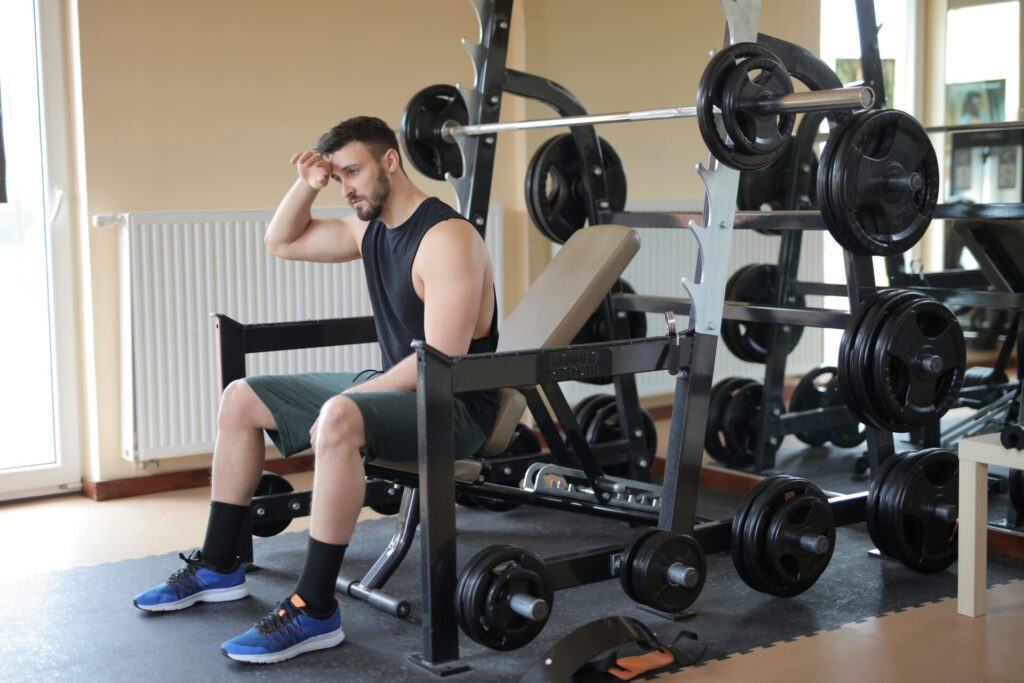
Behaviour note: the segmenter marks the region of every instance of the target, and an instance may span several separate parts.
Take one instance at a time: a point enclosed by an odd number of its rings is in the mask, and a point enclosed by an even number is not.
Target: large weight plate
[[[643,481],[650,481],[650,469],[656,456],[657,448],[657,433],[653,417],[642,406],[640,410],[646,448],[641,460],[644,464],[637,462],[606,467],[606,473],[612,476],[632,478]],[[625,439],[619,421],[617,402],[612,402],[599,410],[590,421],[585,435],[588,443],[595,445]]]
[[[457,89],[453,86],[442,84],[429,86],[416,93],[407,105],[401,117],[400,132],[406,156],[416,169],[428,177],[437,180],[444,180],[447,172],[454,177],[461,177],[463,173],[463,162],[460,149],[456,143],[445,140],[441,134],[441,126],[450,120],[464,126],[469,123],[468,109]]]
[[[796,385],[791,395],[789,409],[789,413],[803,412],[825,407],[828,390],[828,384],[837,374],[837,368],[825,365],[819,365],[803,376]],[[796,438],[807,445],[815,447],[824,445],[828,440],[828,433],[824,430],[810,432],[801,432],[795,433]]]
[[[765,451],[772,455],[778,448],[780,439],[773,444],[768,440],[768,435],[760,434],[759,429],[764,386],[756,382],[737,389],[732,395],[725,407],[722,418],[723,431],[726,447],[725,464],[733,466],[743,466],[753,462],[760,442],[765,441]],[[780,399],[773,407],[780,415],[785,411]]]
[[[766,586],[764,592],[781,597],[789,597],[804,592],[814,584],[828,566],[835,546],[835,524],[831,509],[823,493],[809,483],[807,488],[786,500],[776,509],[767,529],[763,550],[765,563],[771,568],[770,574],[773,580]],[[799,538],[803,535],[826,538],[828,542],[827,551],[821,555],[801,546]]]
[[[888,512],[891,516],[893,549],[896,557],[907,566],[922,573],[935,573],[949,566],[956,560],[957,550],[955,539],[957,522],[940,519],[933,513],[935,507],[943,504],[956,506],[958,501],[958,458],[953,452],[940,449],[931,449],[914,459],[893,487],[899,492],[894,496],[894,506]]]
[[[938,166],[935,152],[923,127],[910,115],[896,110],[871,110],[852,115],[855,120],[842,139],[840,148],[833,158],[829,190],[821,200],[830,204],[828,213],[823,212],[828,229],[845,248],[856,253],[879,256],[892,256],[904,253],[920,240],[929,224],[937,202],[939,185]],[[920,186],[911,186],[907,180],[912,173]]]
[[[726,299],[732,301],[747,302],[753,304],[774,304],[779,283],[780,272],[776,264],[757,264],[738,270],[727,282]],[[722,320],[721,335],[728,349],[740,359],[750,362],[765,363],[770,353],[769,342],[773,324],[731,320]],[[791,325],[786,350],[787,355],[793,351],[799,342],[804,328]],[[794,307],[803,307],[807,303],[803,295],[790,293],[784,305]]]
[[[563,243],[586,224],[588,198],[583,178],[585,171],[571,134],[564,134],[551,139],[536,150],[528,165],[525,188],[527,210],[532,220],[541,232],[557,243]],[[620,158],[610,144],[599,137],[599,149],[602,161],[603,175],[611,211],[621,211],[625,205],[627,190],[625,172]]]
[[[945,305],[923,296],[906,302],[891,312],[879,334],[870,369],[879,407],[892,431],[904,431],[910,428],[932,424],[940,419],[954,404],[962,384],[966,360],[966,344],[957,318]],[[942,367],[933,371],[925,366],[927,360],[938,358]]]
[[[744,98],[737,88],[749,90],[757,85],[744,85],[761,67],[747,69],[743,63],[753,58],[770,60],[779,66],[772,68],[772,73],[782,75],[785,69],[778,58],[768,50],[754,43],[737,43],[714,55],[703,72],[697,90],[697,115],[700,132],[712,155],[725,165],[740,171],[754,171],[768,167],[784,153],[795,118],[791,114],[759,118],[756,126],[751,127],[736,120],[737,110],[727,110],[726,99],[728,90],[732,105]],[[729,137],[727,128],[756,130],[759,153],[753,153]],[[764,84],[760,96],[780,96],[792,91],[792,82],[788,81],[788,90],[777,77]],[[731,118],[728,128],[716,115],[715,109],[721,111],[721,119]]]
[[[540,598],[552,606],[554,597],[552,583],[543,560],[531,552],[512,546],[503,545],[485,548],[472,558],[460,576],[456,588],[456,616],[464,633],[475,641],[492,649],[506,651],[523,647],[535,638],[546,624],[547,617],[536,622],[512,611],[508,600],[513,594],[521,593]]]
[[[607,325],[603,303],[591,316],[572,341],[572,345],[592,343],[605,343],[613,340],[613,336]],[[647,318],[646,313],[638,311],[624,311],[614,310],[613,315],[626,320],[628,338],[633,339],[647,337]],[[636,294],[635,290],[626,279],[619,278],[608,294]],[[601,385],[612,383],[614,378],[610,376],[600,376],[579,380],[585,383]]]

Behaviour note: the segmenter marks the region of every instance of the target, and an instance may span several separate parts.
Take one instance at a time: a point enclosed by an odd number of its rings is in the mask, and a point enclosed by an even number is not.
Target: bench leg
[[[959,468],[959,518],[958,541],[958,614],[975,617],[986,614],[987,540],[987,464],[961,460]]]

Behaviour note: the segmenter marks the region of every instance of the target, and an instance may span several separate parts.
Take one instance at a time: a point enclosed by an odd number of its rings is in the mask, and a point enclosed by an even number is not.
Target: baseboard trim
[[[175,472],[154,474],[148,476],[99,481],[83,478],[82,483],[82,495],[96,501],[100,501],[207,486],[210,484],[211,471],[209,467]],[[288,474],[313,470],[314,457],[310,454],[293,456],[286,459],[266,460],[263,469],[279,474]]]

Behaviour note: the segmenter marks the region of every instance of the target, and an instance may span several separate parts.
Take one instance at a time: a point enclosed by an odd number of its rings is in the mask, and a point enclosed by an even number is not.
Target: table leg
[[[986,614],[987,540],[987,464],[961,460],[959,468],[959,518],[958,541],[958,613],[972,617]]]

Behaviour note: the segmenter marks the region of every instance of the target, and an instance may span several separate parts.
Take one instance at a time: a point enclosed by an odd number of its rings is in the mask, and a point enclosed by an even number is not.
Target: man
[[[980,92],[976,91],[969,91],[965,96],[963,107],[963,112],[957,122],[959,124],[970,124],[987,123],[991,120],[988,115],[982,112],[982,96]]]
[[[363,260],[383,362],[383,371],[252,377],[230,383],[221,399],[213,467],[211,510],[203,549],[181,556],[186,564],[158,586],[135,597],[135,606],[150,612],[180,610],[199,602],[220,602],[244,598],[250,593],[235,550],[264,461],[263,429],[285,456],[313,447],[315,466],[308,552],[295,592],[245,633],[221,645],[224,653],[235,660],[265,663],[283,661],[304,652],[331,647],[344,640],[334,583],[364,499],[364,470],[361,455],[397,460],[417,458],[416,386],[418,369],[409,343],[419,338],[449,355],[490,352],[496,348],[497,316],[492,269],[483,240],[473,227],[450,207],[420,191],[405,174],[394,133],[381,119],[358,117],[341,122],[321,137],[314,149],[291,157],[299,176],[277,209],[264,239],[269,250],[282,259],[327,262]],[[497,393],[489,391],[460,394],[454,402],[456,457],[471,456],[482,446],[495,418]],[[356,214],[341,220],[312,219],[310,206],[333,178]]]

